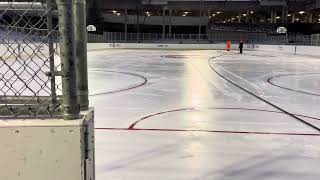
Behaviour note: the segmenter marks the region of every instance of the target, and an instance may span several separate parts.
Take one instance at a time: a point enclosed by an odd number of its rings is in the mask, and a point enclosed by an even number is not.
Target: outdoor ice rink
[[[90,104],[95,107],[96,132],[96,179],[101,180],[111,179],[116,180],[128,179],[149,180],[252,180],[315,180],[320,178],[320,130],[320,113],[319,109],[320,95],[320,61],[318,57],[258,51],[245,51],[243,55],[232,52],[209,50],[188,50],[184,51],[168,50],[110,50],[88,51],[90,95]]]

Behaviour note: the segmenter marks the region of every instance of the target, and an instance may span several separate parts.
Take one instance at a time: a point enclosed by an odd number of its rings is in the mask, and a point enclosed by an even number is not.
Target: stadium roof
[[[252,8],[264,8],[277,7],[281,8],[285,7],[291,10],[306,10],[315,9],[320,7],[320,0],[226,0],[166,0],[121,0],[121,2],[118,0],[90,0],[97,2],[99,8],[104,9],[113,9],[111,8],[123,9],[127,8],[129,9],[133,9],[140,6],[157,8],[178,9],[199,9],[199,5],[201,1],[203,6],[209,9],[233,10],[246,9],[249,7]]]

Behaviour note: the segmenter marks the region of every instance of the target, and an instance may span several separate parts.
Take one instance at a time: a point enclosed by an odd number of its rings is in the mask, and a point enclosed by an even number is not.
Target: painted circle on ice
[[[151,128],[155,128],[154,127],[162,129],[174,128],[176,126],[183,126],[183,129],[213,129],[220,126],[218,125],[224,123],[239,125],[242,125],[244,128],[251,125],[260,125],[262,126],[269,125],[274,128],[281,125],[285,126],[289,121],[291,124],[291,118],[284,113],[279,111],[266,110],[262,109],[244,108],[213,107],[209,108],[200,108],[192,107],[190,108],[185,108],[169,110],[156,113],[143,117],[131,124],[128,129],[145,128]],[[302,117],[315,120],[320,120],[320,119],[308,116],[297,114],[293,114],[299,117]],[[267,123],[258,118],[256,116],[268,119]],[[228,113],[228,111],[232,111],[234,113]],[[287,118],[289,118],[285,121],[282,121]],[[248,113],[250,112],[256,112],[254,113]]]
[[[302,74],[292,74],[280,75],[271,77],[266,81],[272,85],[280,88],[299,93],[311,95],[316,96],[320,96],[320,81],[317,80],[320,78],[320,73],[304,73]]]
[[[110,94],[121,92],[137,88],[142,86],[146,84],[147,83],[147,79],[143,76],[138,74],[127,72],[112,71],[98,70],[92,70],[90,71],[89,72],[89,79],[91,79],[91,81],[89,81],[89,88],[90,96],[96,96]],[[98,78],[102,79],[100,78],[102,77],[105,83],[101,83],[101,81],[93,81]]]
[[[161,55],[163,56],[159,56],[163,58],[174,59],[184,59],[192,57],[196,57],[198,55]]]

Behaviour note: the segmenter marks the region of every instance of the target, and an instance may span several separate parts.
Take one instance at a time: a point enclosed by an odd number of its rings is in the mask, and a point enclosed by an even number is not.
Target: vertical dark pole
[[[172,28],[172,9],[170,9],[169,12],[169,36],[171,40]]]
[[[125,42],[127,42],[127,33],[128,32],[127,28],[128,30],[127,25],[127,18],[128,12],[127,14],[127,9],[125,9],[125,13],[124,22],[125,20],[124,26],[125,38]]]
[[[165,36],[165,9],[163,9],[163,14],[162,14],[163,16],[162,20],[163,18],[162,27],[162,40],[164,40]]]
[[[209,31],[210,27],[210,17],[211,11],[210,8],[207,12],[207,17],[208,19],[206,27],[206,32],[207,36],[208,36],[210,29]]]
[[[245,18],[245,23],[249,23],[250,19],[249,20],[250,16],[249,18],[250,14],[249,10],[247,10],[246,13],[246,18],[245,16],[246,20]]]
[[[311,11],[310,13],[308,22],[311,23],[313,23],[313,15]]]
[[[202,21],[201,23],[202,19],[202,0],[200,0],[199,3],[199,26],[198,33],[199,37],[198,35],[198,39],[200,42],[201,34],[201,25]]]
[[[295,15],[296,14],[292,13],[291,23],[295,23]]]
[[[140,14],[137,6],[136,10],[137,16],[137,41],[139,42],[140,28]]]
[[[47,0],[47,12],[48,10],[47,16],[47,20],[48,38],[49,58],[50,65],[50,69],[51,75],[55,71],[54,56],[53,38],[53,34],[52,15],[52,0]],[[51,91],[52,105],[55,106],[57,102],[56,95],[56,84],[55,77],[53,74],[51,77],[50,84],[51,82]],[[19,49],[19,56],[20,54],[20,47]]]
[[[281,17],[281,21],[282,23],[286,23],[287,16],[285,7],[283,7]]]
[[[77,88],[78,97],[80,108],[80,110],[88,110],[89,108],[88,91],[88,80],[87,59],[87,40],[86,19],[86,0],[73,0],[74,10],[74,24],[75,34],[76,56],[76,62]]]
[[[73,14],[73,9],[72,0],[57,0],[58,13],[59,17],[59,29],[60,37],[59,35],[60,46],[62,78],[63,114],[65,120],[77,119],[79,115],[79,109],[77,93],[76,78],[76,63],[75,52],[76,52],[74,40]]]
[[[277,10],[274,10],[274,15],[273,16],[274,18],[273,23],[277,23]]]

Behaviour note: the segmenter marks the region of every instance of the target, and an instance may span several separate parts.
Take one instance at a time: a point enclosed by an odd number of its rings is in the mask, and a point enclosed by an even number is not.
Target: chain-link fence
[[[16,116],[28,114],[34,116],[39,114],[48,115],[52,115],[58,112],[60,103],[58,97],[61,93],[61,81],[54,77],[50,78],[47,73],[60,68],[59,53],[57,39],[57,33],[58,25],[53,23],[53,18],[52,14],[53,8],[48,6],[42,1],[32,0],[34,1],[17,2],[13,1],[1,2],[0,39],[1,37],[0,68],[0,90],[1,106],[0,111],[1,115],[11,115]]]
[[[63,111],[65,116],[77,116],[78,110],[76,84],[75,53],[75,41],[73,31],[73,7],[72,0],[58,0],[53,2],[52,0],[27,0],[21,1],[12,0],[4,2],[0,2],[0,104],[0,117],[21,117],[49,116],[62,115]]]
[[[229,40],[234,43],[237,43],[241,40],[247,42],[245,43],[265,44],[283,45],[287,44],[296,45],[311,45],[311,35],[269,35],[265,33],[229,33],[231,32],[225,33],[199,34],[167,34],[163,36],[163,34],[151,33],[134,33],[112,32],[105,32],[102,34],[88,34],[88,42],[91,43],[154,43],[170,43],[191,44],[195,44],[200,43],[204,44],[217,43],[224,43]]]

